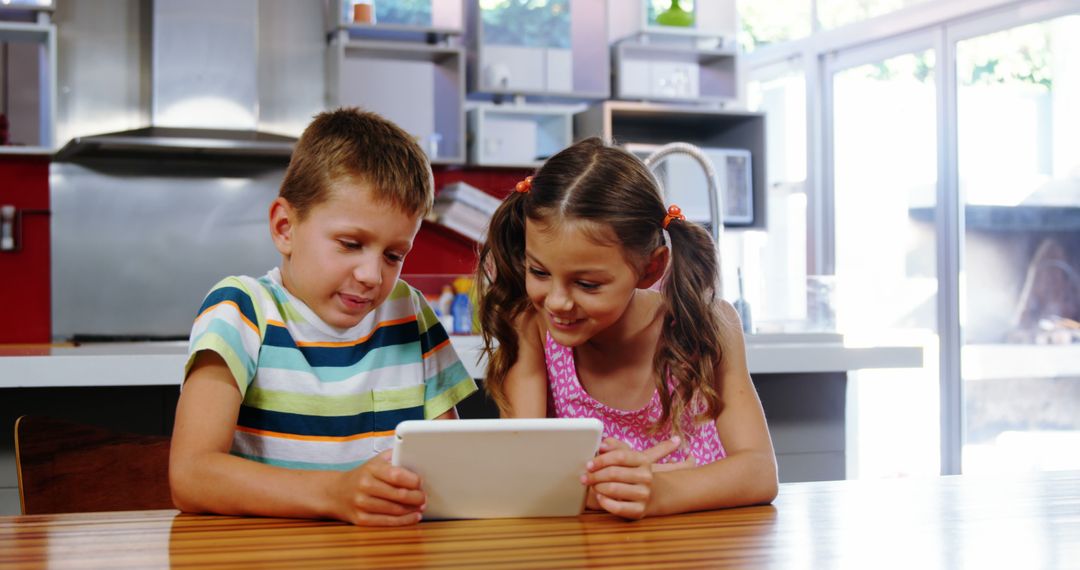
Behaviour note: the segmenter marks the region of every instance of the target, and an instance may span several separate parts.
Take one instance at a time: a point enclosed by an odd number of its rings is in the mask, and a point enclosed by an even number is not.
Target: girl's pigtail
[[[721,395],[718,373],[723,355],[721,345],[722,325],[716,303],[719,263],[714,242],[706,231],[695,223],[677,221],[669,224],[667,229],[671,240],[671,260],[669,272],[660,289],[669,308],[664,322],[656,356],[656,366],[661,378],[673,377],[676,381],[674,395],[665,386],[659,387],[664,412],[658,425],[665,425],[674,418],[682,417],[686,406],[690,405],[695,414],[695,422],[717,418],[721,409]],[[677,434],[687,426],[672,425]]]
[[[525,287],[524,264],[524,237],[525,233],[524,206],[528,194],[513,191],[494,213],[489,224],[486,240],[480,249],[476,278],[478,318],[483,345],[481,349],[488,361],[484,382],[485,389],[503,414],[509,410],[505,391],[505,379],[518,354],[518,341],[515,321],[529,305]]]

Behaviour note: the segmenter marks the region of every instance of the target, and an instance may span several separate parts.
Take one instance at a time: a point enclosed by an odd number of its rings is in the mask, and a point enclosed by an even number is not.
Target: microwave
[[[754,222],[754,203],[750,151],[745,149],[710,147],[699,147],[710,161],[716,172],[722,198],[721,202],[724,226],[751,226]],[[660,163],[653,165],[653,172],[661,186],[666,204],[677,204],[689,220],[708,226],[710,221],[708,189],[709,185],[703,168],[694,158],[681,152],[666,156]],[[643,160],[663,145],[628,143],[623,145],[626,150]]]

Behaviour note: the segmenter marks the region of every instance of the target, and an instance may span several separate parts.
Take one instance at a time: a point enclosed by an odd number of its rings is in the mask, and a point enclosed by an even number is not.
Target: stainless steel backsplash
[[[220,278],[234,274],[262,275],[281,260],[270,239],[266,214],[284,176],[284,166],[203,164],[183,162],[166,164],[106,159],[84,163],[54,163],[51,167],[52,231],[52,328],[55,339],[70,339],[77,336],[155,337],[186,337],[203,296]]]

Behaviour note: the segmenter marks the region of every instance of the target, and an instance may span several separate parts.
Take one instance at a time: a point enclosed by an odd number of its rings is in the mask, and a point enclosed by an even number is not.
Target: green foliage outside
[[[959,42],[957,52],[958,79],[963,86],[999,84],[1025,84],[1039,90],[1050,91],[1053,87],[1052,48],[1052,30],[1049,23],[1041,23],[1023,26]]]

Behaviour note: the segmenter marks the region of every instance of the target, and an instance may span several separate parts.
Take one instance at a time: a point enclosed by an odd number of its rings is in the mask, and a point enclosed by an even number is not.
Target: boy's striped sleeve
[[[189,354],[185,369],[185,377],[189,373],[196,354],[204,350],[213,351],[223,358],[243,395],[254,376],[265,329],[265,320],[249,285],[239,278],[229,277],[218,283],[206,296],[193,325],[189,343]]]
[[[417,308],[417,325],[419,329],[423,362],[425,389],[425,418],[432,419],[442,415],[477,390],[475,382],[468,373],[451,343],[448,335],[440,321],[421,294],[414,290],[413,295]]]

